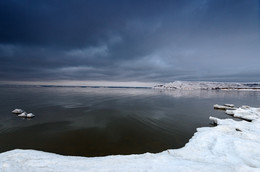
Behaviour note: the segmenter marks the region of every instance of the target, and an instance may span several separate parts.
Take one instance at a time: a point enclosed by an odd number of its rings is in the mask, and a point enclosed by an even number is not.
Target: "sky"
[[[0,82],[4,83],[25,82],[31,83],[56,82],[93,83],[111,82],[124,83],[160,83],[171,82],[176,80],[197,81],[259,82],[260,78],[260,0],[254,0],[159,0],[37,0],[0,0]]]

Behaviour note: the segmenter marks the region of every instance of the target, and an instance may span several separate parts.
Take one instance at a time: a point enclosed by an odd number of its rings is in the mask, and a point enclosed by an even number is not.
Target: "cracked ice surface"
[[[118,155],[102,157],[95,157],[89,158],[85,157],[65,156],[33,150],[20,150],[18,149],[6,152],[0,154],[0,172],[14,172],[18,171],[23,172],[37,171],[41,172],[60,171],[66,172],[97,171],[186,171],[254,171],[260,171],[260,108],[255,108],[243,106],[235,110],[228,110],[233,112],[234,116],[245,119],[252,120],[252,122],[244,121],[237,121],[230,119],[220,119],[213,117],[209,118],[218,125],[215,127],[208,127],[198,128],[196,133],[184,147],[179,149],[172,149],[156,154],[147,153],[138,155]]]

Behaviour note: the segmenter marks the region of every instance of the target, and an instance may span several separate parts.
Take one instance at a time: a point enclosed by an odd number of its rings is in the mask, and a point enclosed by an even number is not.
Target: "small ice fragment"
[[[214,109],[225,109],[225,107],[217,104],[215,104],[214,107]]]
[[[232,116],[234,115],[234,111],[232,110],[226,110],[225,113],[229,115],[233,115]]]
[[[221,105],[215,104],[214,107],[214,109],[217,109],[226,110],[228,109],[233,110],[237,108],[228,106],[224,105]]]
[[[242,104],[241,109],[249,109],[250,107],[251,106],[243,105]]]
[[[22,117],[27,117],[27,113],[25,112],[22,113],[17,116]]]
[[[231,108],[226,106],[215,104],[214,107],[214,109],[223,109],[224,110],[229,108]]]
[[[214,117],[210,116],[209,119],[209,120],[213,121],[214,124],[218,124],[218,119]]]
[[[20,114],[24,112],[22,109],[15,109],[11,112],[15,114]]]
[[[234,108],[234,104],[224,104],[224,106],[227,106],[232,108],[233,106]]]
[[[32,118],[36,116],[35,115],[31,113],[28,113],[26,117],[28,118]]]

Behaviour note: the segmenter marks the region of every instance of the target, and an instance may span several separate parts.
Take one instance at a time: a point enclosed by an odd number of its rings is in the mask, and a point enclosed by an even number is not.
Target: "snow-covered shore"
[[[186,81],[173,81],[175,82],[165,83],[167,84],[157,85],[152,88],[163,89],[171,89],[190,90],[256,90],[260,91],[260,83],[242,83],[224,82],[204,82],[192,81],[194,82]]]
[[[14,172],[18,171],[23,172],[37,171],[41,172],[60,171],[65,172],[98,171],[186,171],[242,171],[260,171],[260,108],[256,108],[244,106],[233,110],[228,110],[228,114],[237,117],[249,120],[253,122],[243,121],[237,121],[230,119],[220,119],[213,117],[209,118],[218,126],[214,127],[208,127],[198,128],[197,131],[187,144],[183,148],[167,150],[163,152],[155,154],[148,153],[137,155],[120,155],[101,157],[95,157],[91,158],[83,157],[64,156],[55,154],[32,150],[14,150],[6,152],[0,154],[0,172]]]

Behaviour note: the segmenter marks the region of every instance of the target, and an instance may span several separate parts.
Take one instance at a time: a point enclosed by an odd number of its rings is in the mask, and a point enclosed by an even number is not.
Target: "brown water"
[[[221,111],[213,110],[213,104],[233,103],[239,106],[244,104],[252,106],[259,106],[260,102],[260,92],[218,91],[174,91],[147,89],[127,88],[91,88],[69,87],[20,87],[14,88],[0,87],[0,152],[16,149],[33,149],[57,153],[65,155],[98,156],[116,154],[132,154],[150,152],[159,152],[167,149],[183,147],[193,135],[197,127],[210,126],[209,116],[215,116],[221,118],[229,118]],[[22,108],[28,112],[32,112],[37,116],[29,120],[20,118],[10,112],[15,108]]]

